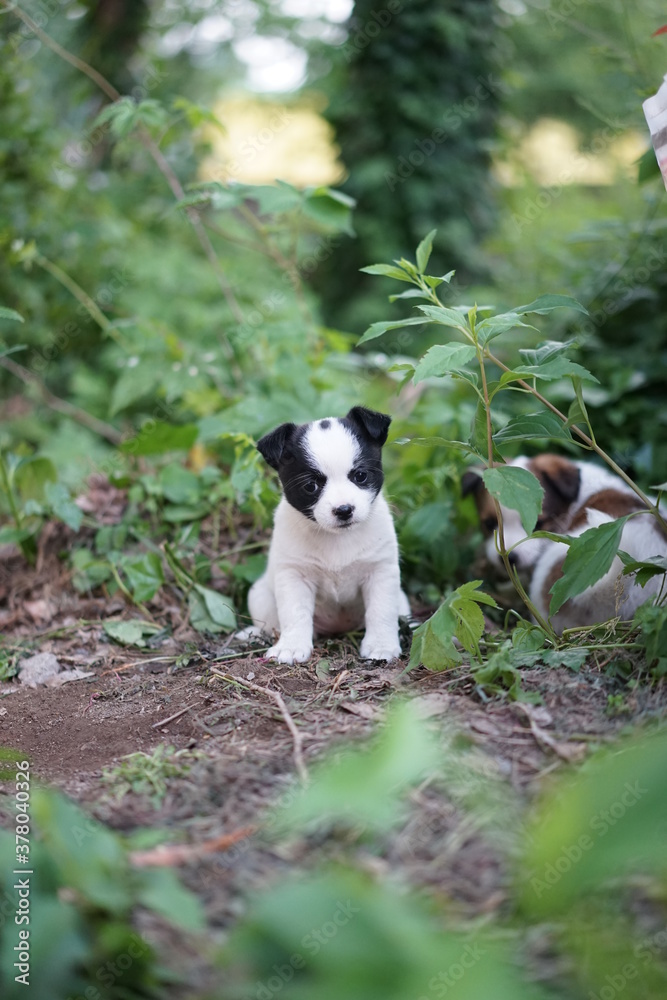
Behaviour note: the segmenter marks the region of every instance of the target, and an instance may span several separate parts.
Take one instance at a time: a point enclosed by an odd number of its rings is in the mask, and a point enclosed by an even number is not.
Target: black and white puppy
[[[286,422],[260,439],[257,447],[269,465],[278,471],[284,494],[276,510],[266,572],[249,590],[248,604],[255,632],[280,635],[266,655],[283,663],[305,662],[313,652],[313,634],[330,635],[366,626],[360,652],[363,658],[389,661],[401,655],[397,619],[410,613],[407,596],[401,591],[397,542],[391,513],[381,490],[383,482],[381,450],[386,440],[391,417],[357,405],[344,418],[328,418],[301,425]]]
[[[573,461],[558,455],[546,453],[532,458],[520,456],[509,464],[526,469],[536,476],[544,491],[542,509],[536,528],[575,537],[592,528],[632,513],[622,532],[620,549],[639,561],[667,556],[667,539],[662,526],[621,478],[591,462]],[[606,575],[581,594],[569,599],[551,620],[556,631],[584,626],[618,617],[628,621],[640,605],[656,596],[665,585],[664,576],[656,575],[642,588],[632,576],[623,576],[623,563],[617,555]],[[542,538],[527,538],[517,511],[502,507],[505,547],[512,548],[510,559],[519,571],[523,570],[530,574],[529,595],[542,617],[548,618],[552,586],[563,574],[563,565],[568,549],[566,544]],[[470,469],[463,475],[462,494],[473,493],[478,510],[482,529],[487,538],[486,555],[493,564],[500,565],[494,534],[498,523],[493,501],[484,486],[480,470]]]

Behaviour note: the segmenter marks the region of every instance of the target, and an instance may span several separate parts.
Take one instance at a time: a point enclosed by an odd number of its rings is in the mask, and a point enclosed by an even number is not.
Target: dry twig
[[[211,673],[220,678],[263,694],[273,700],[277,705],[293,738],[295,767],[302,783],[306,785],[309,779],[307,768],[304,762],[302,749],[303,739],[296,726],[290,714],[280,693],[272,689],[254,684],[247,680],[218,671],[211,667]]]

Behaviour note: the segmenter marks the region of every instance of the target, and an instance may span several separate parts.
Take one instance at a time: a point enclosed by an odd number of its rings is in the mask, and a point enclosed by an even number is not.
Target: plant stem
[[[74,296],[86,310],[92,318],[104,332],[115,339],[121,346],[125,346],[113,328],[113,325],[100,309],[94,301],[76,281],[62,269],[41,254],[37,254],[34,258],[34,262],[48,272]]]
[[[0,365],[20,379],[25,385],[35,385],[45,405],[82,425],[107,440],[114,445],[118,445],[122,441],[123,435],[112,426],[68,402],[54,395],[35,374],[7,357],[2,357],[0,361]]]
[[[502,560],[509,578],[520,597],[524,602],[541,628],[545,631],[551,641],[556,641],[556,635],[549,622],[543,618],[529,597],[519,578],[517,571],[511,565],[505,543],[502,510],[500,503],[496,498],[492,496],[498,523],[497,534],[497,551]],[[484,361],[484,350],[479,344],[475,329],[474,319],[469,319],[473,342],[475,346],[481,377],[486,420],[488,463],[488,469],[493,467],[493,432],[491,414],[491,405]]]
[[[17,530],[21,530],[23,524],[21,513],[16,503],[16,499],[10,482],[7,468],[4,456],[0,452],[0,478],[2,487],[7,496],[11,514]]]

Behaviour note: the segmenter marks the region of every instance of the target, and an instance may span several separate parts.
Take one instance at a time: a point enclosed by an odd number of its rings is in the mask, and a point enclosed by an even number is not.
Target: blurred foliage
[[[666,878],[664,839],[667,744],[664,732],[646,733],[611,750],[596,752],[578,775],[568,775],[551,784],[541,803],[522,815],[512,792],[496,774],[481,770],[474,745],[450,724],[426,727],[415,702],[394,707],[373,745],[347,751],[315,771],[310,786],[280,812],[272,836],[316,836],[321,845],[327,836],[336,842],[335,863],[259,893],[226,947],[222,957],[231,981],[225,983],[225,996],[269,998],[284,988],[290,997],[349,997],[355,1000],[378,997],[510,997],[515,1000],[550,996],[569,1000],[622,995],[635,1000],[663,997],[667,982],[664,927]],[[463,810],[482,836],[491,836],[512,870],[503,915],[466,924],[454,917],[455,903],[441,896],[425,900],[394,884],[394,878],[360,871],[359,860],[371,851],[382,856],[384,836],[390,828],[407,824],[415,800],[410,791],[427,783]],[[534,964],[539,954],[550,956],[540,972]]]
[[[274,3],[88,2],[45,14],[40,25],[60,44],[96,65],[121,93],[113,101],[6,9],[0,19],[0,426],[2,542],[16,541],[31,559],[45,518],[58,518],[75,534],[70,556],[76,590],[122,594],[143,616],[104,624],[108,638],[141,649],[161,639],[145,610],[164,586],[173,587],[195,628],[213,634],[233,629],[248,586],[263,571],[262,537],[277,496],[254,448],[254,439],[276,424],[340,413],[359,402],[393,413],[392,440],[386,451],[387,493],[396,507],[405,583],[417,608],[443,603],[439,619],[420,633],[421,649],[435,639],[456,659],[455,634],[477,655],[484,623],[472,563],[479,538],[471,499],[461,501],[458,482],[469,457],[454,441],[480,446],[480,410],[464,377],[441,379],[438,332],[415,324],[355,353],[353,337],[322,324],[321,315],[350,331],[381,321],[390,285],[357,272],[362,265],[407,254],[435,226],[433,275],[459,270],[451,287],[462,317],[473,302],[494,303],[493,316],[551,290],[583,301],[592,318],[535,319],[538,330],[509,326],[498,358],[514,360],[544,339],[576,342],[567,349],[599,379],[581,389],[599,444],[646,486],[667,480],[665,196],[653,175],[641,186],[621,168],[606,183],[550,182],[519,152],[531,126],[547,115],[575,127],[576,158],[605,157],[616,139],[645,131],[639,100],[656,89],[664,69],[663,4],[502,2],[388,4],[379,10],[359,0],[347,30],[313,11],[296,18]],[[664,908],[665,735],[596,755],[581,775],[553,785],[525,829],[519,805],[496,773],[480,775],[472,749],[453,731],[436,747],[423,720],[407,710],[394,716],[371,748],[323,763],[303,797],[281,815],[274,831],[334,838],[339,866],[269,890],[240,922],[225,953],[225,996],[390,997],[543,997],[546,990],[526,970],[531,941],[555,958],[548,995],[570,999],[621,994],[629,1000],[665,997]],[[34,792],[34,995],[63,998],[95,989],[111,999],[166,994],[166,976],[133,926],[139,910],[179,916],[186,931],[202,927],[198,908],[169,873],[132,870],[122,841],[55,795]],[[209,151],[202,127],[213,119],[207,104],[243,76],[237,43],[260,34],[308,52],[307,87],[325,88],[349,178],[343,190],[201,183],[198,166]],[[408,815],[404,792],[431,776],[457,808],[474,811],[477,831],[487,826],[516,865],[501,916],[463,927],[444,899],[418,897],[380,875],[384,836]],[[521,698],[520,667],[540,662],[579,669],[585,650],[546,650],[543,633],[524,623],[470,671],[479,693]],[[506,456],[543,447],[523,432],[530,401],[510,390],[495,411],[497,441]],[[72,502],[93,472],[124,493],[121,523],[105,524]],[[637,618],[646,664],[659,677],[667,664],[665,607],[644,609]],[[147,781],[161,792],[173,760],[139,760],[121,776],[130,785]],[[578,388],[569,377],[549,383],[550,398],[567,412]],[[128,975],[101,984],[98,971],[128,953]],[[0,926],[3,963],[11,968],[12,924]],[[0,678],[14,675],[16,654],[0,651]],[[358,840],[369,849],[363,875],[350,855]],[[14,840],[0,833],[0,847],[9,873]],[[217,42],[200,28],[217,16]]]
[[[322,84],[331,98],[325,115],[334,127],[342,159],[350,175],[342,188],[357,200],[354,243],[346,240],[317,274],[315,284],[322,296],[322,308],[327,321],[343,329],[357,330],[373,321],[381,307],[382,295],[358,270],[370,261],[406,255],[430,229],[438,227],[434,267],[437,274],[456,266],[462,284],[489,274],[478,243],[481,235],[489,231],[495,214],[490,166],[498,107],[505,87],[499,68],[497,11],[493,0],[477,0],[439,5],[423,0],[404,4],[396,0],[377,10],[371,0],[356,0],[345,43],[336,51],[334,67]]]
[[[8,900],[20,907],[16,868],[17,849],[14,834],[0,829],[1,889],[4,913],[0,922],[0,977],[5,1000],[15,1000],[26,992],[26,982],[36,996],[60,1000],[79,994],[110,1000],[136,1000],[163,995],[174,976],[161,965],[151,944],[137,931],[134,922],[140,909],[148,910],[183,933],[199,931],[205,926],[198,899],[182,887],[170,869],[136,869],[130,866],[127,845],[117,834],[101,825],[56,792],[33,788],[30,794],[30,864],[23,866],[28,887],[28,919],[15,924],[13,910],[9,919]],[[29,956],[27,981],[14,979],[27,970],[15,967],[22,946]],[[9,761],[9,751],[2,751],[2,760]]]

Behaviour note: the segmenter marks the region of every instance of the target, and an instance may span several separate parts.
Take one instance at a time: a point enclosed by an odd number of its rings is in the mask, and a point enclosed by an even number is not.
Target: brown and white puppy
[[[555,454],[543,454],[533,458],[519,457],[509,464],[527,469],[536,476],[544,491],[542,510],[536,528],[576,537],[590,528],[645,509],[640,499],[620,478],[590,462],[574,462]],[[657,594],[665,582],[664,575],[654,576],[642,589],[632,576],[622,576],[623,564],[617,555],[605,577],[581,594],[569,600],[551,620],[557,632],[614,618],[631,619],[639,606]],[[546,539],[527,538],[517,511],[502,508],[505,545],[511,550],[510,559],[518,570],[530,572],[529,596],[542,616],[548,617],[552,586],[560,577],[569,546]],[[620,549],[639,561],[667,555],[667,536],[654,516],[648,512],[633,517],[626,523],[621,536]],[[497,520],[492,499],[484,487],[480,470],[470,469],[464,475],[462,482],[463,495],[473,493],[478,510],[482,529],[487,537],[486,555],[494,564],[500,563],[494,536]]]

